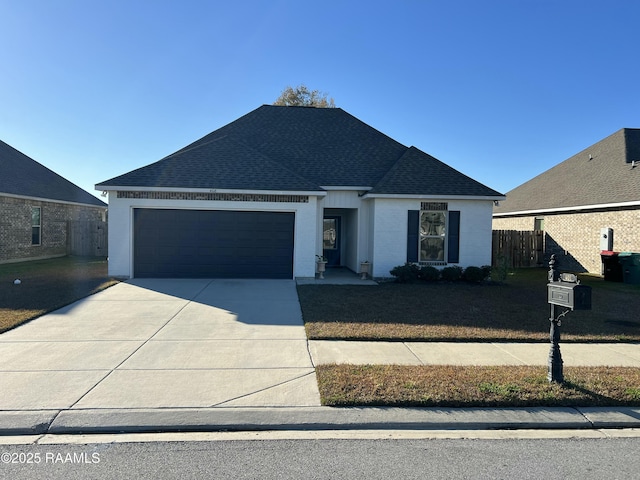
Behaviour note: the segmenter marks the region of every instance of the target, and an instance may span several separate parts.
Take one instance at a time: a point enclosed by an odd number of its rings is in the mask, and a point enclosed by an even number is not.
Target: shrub
[[[463,269],[458,266],[449,266],[451,267],[446,267],[442,269],[441,274],[443,280],[448,281],[458,281],[462,278],[463,274]]]
[[[432,266],[424,266],[420,268],[419,275],[418,275],[420,279],[425,281],[432,282],[438,281],[440,277],[440,270]]]
[[[420,270],[418,266],[414,264],[407,263],[407,264],[401,266],[397,266],[393,268],[390,272],[392,276],[396,277],[396,282],[401,283],[409,283],[417,281],[419,274]]]
[[[492,269],[491,277],[493,281],[504,282],[507,278],[509,270],[510,260],[507,256],[501,255],[496,259],[496,265]]]
[[[490,265],[485,265],[481,267],[480,267],[483,273],[483,279],[488,279],[491,277],[492,271],[492,266]]]
[[[483,281],[486,277],[485,272],[481,268],[473,266],[468,266],[464,271],[463,277],[465,281],[472,283],[479,283]]]

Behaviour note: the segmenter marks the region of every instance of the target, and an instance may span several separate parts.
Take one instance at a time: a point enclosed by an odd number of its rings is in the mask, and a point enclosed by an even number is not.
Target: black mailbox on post
[[[548,283],[548,303],[568,308],[572,310],[591,310],[591,287],[579,284],[575,275],[567,274],[561,274],[560,281]]]
[[[580,284],[576,274],[560,273],[556,267],[556,256],[552,255],[549,263],[550,269],[548,275],[548,302],[550,306],[550,320],[551,324],[550,333],[551,345],[548,362],[548,381],[564,383],[563,368],[563,363],[559,345],[560,335],[560,319],[571,311],[576,310],[591,310],[591,287]],[[556,317],[556,305],[568,309]]]

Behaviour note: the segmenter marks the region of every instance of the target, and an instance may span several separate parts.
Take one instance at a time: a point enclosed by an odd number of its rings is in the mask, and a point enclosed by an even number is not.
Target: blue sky
[[[415,146],[481,182],[504,193],[623,127],[640,128],[640,63],[638,59],[640,3],[634,0],[492,0],[298,1],[30,0],[0,0],[0,139],[97,196],[94,184],[157,160],[254,109],[273,102],[286,86],[302,84],[328,93],[340,107],[403,144]]]

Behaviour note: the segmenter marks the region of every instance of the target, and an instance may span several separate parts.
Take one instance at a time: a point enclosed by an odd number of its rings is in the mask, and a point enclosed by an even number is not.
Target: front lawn
[[[549,306],[547,302],[547,269],[519,269],[509,276],[505,284],[432,283],[400,284],[391,282],[373,286],[343,285],[299,285],[298,291],[308,338],[314,339],[417,341],[510,341],[549,342]],[[586,342],[593,341],[640,341],[640,286],[605,281],[596,276],[580,275],[581,282],[592,287],[592,310],[569,313],[562,321],[562,341]]]
[[[535,366],[499,366],[481,367],[369,365],[321,365],[316,368],[322,405],[341,407],[358,406],[444,407],[538,407],[640,406],[640,369],[619,367],[564,367],[565,384],[548,383],[546,368]]]
[[[409,284],[387,283],[376,286],[303,285],[297,287],[309,339],[415,341],[507,341],[549,342],[549,306],[547,302],[547,271],[543,269],[522,269],[514,272],[503,285],[473,285],[465,283],[425,283]],[[536,366],[457,366],[439,365],[417,366],[379,365],[321,365],[316,368],[322,404],[332,406],[501,407],[570,406],[640,406],[640,369],[619,367],[564,367],[565,383],[561,385],[547,382],[547,368]],[[583,275],[581,282],[592,287],[592,311],[574,311],[563,318],[561,342],[616,341],[640,341],[640,286],[605,282],[599,277]]]
[[[8,330],[20,324],[49,312],[55,310],[119,282],[107,276],[107,261],[103,258],[62,257],[54,259],[6,264],[0,264],[0,332]],[[20,285],[13,284],[16,279],[20,280]]]

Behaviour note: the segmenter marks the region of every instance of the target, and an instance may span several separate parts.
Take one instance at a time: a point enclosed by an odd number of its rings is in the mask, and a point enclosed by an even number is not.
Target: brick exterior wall
[[[629,251],[640,252],[640,209],[627,209],[629,210],[606,211],[544,215],[545,247],[545,262],[553,252],[560,257],[561,269],[601,274],[600,239],[600,229],[605,228],[612,228],[614,241],[613,247],[615,251]],[[493,230],[533,230],[536,216],[508,217],[493,218]]]
[[[498,218],[494,217],[492,223],[492,230],[506,230],[529,231],[534,230],[534,221],[535,217],[530,217],[520,217]]]
[[[4,196],[0,195],[0,263],[24,260],[62,256],[67,255],[67,221],[71,220],[90,221],[102,221],[106,208],[69,204]],[[41,207],[41,245],[32,245],[32,232],[31,217],[32,207]]]

